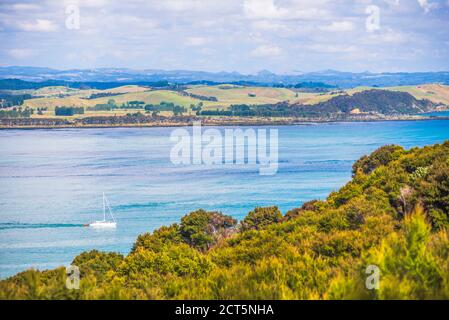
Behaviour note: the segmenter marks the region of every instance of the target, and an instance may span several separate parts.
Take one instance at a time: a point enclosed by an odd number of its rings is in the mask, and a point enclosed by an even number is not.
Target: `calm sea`
[[[256,206],[277,205],[284,212],[312,199],[324,199],[332,190],[336,190],[351,178],[351,166],[355,160],[383,145],[395,143],[407,148],[442,142],[449,137],[449,121],[434,120],[428,121],[320,124],[274,127],[279,130],[279,172],[272,176],[261,176],[256,166],[207,167],[203,166],[179,166],[171,164],[169,154],[173,143],[168,139],[173,128],[134,128],[43,130],[0,130],[0,277],[3,278],[31,267],[43,269],[70,264],[74,256],[85,250],[96,249],[128,253],[137,235],[178,221],[185,214],[196,209],[218,210],[240,219]],[[92,230],[81,225],[102,218],[102,192],[106,193],[119,225],[116,230]]]

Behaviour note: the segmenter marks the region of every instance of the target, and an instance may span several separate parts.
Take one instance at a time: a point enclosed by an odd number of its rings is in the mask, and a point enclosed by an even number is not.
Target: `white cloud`
[[[108,19],[107,23],[114,24],[118,24],[120,28],[122,28],[126,26],[131,26],[134,28],[138,28],[144,30],[148,30],[153,29],[158,27],[158,23],[155,21],[151,19],[147,18],[141,18],[136,16],[119,14],[120,15],[114,15],[110,16],[110,19]]]
[[[276,19],[280,20],[287,19],[319,19],[328,16],[328,12],[320,7],[328,1],[326,0],[318,1],[314,4],[303,1],[291,4],[288,6],[282,7],[275,4],[274,0],[245,0],[243,6],[244,12],[246,17],[252,19],[270,19],[274,20]]]
[[[277,46],[266,45],[262,45],[258,47],[251,51],[251,56],[256,57],[271,57],[278,56],[282,53],[282,49],[281,48]]]
[[[19,59],[24,59],[32,57],[35,53],[34,51],[30,49],[16,48],[17,49],[13,49],[7,50],[8,55],[15,59],[21,60]]]
[[[254,21],[251,25],[254,29],[262,30],[279,31],[286,31],[289,29],[285,25],[278,23],[270,21],[264,20],[256,20],[258,21]]]
[[[257,19],[276,19],[284,17],[288,14],[287,10],[280,8],[275,5],[273,0],[246,0],[243,5],[244,11],[247,17]]]
[[[201,2],[196,0],[165,0],[160,3],[163,7],[164,8],[171,11],[185,11],[197,8],[201,5]]]
[[[34,32],[52,32],[58,30],[58,27],[51,20],[41,19],[37,19],[34,21],[20,21],[16,23],[16,25],[20,30]]]
[[[390,43],[403,43],[408,41],[410,37],[406,34],[398,31],[396,31],[390,28],[384,28],[381,32],[374,34],[370,34],[366,39],[368,44],[369,43],[373,44]]]
[[[417,0],[420,6],[426,13],[433,9],[438,7],[438,4],[436,3],[430,3],[429,0]]]
[[[189,46],[200,46],[204,45],[207,41],[208,40],[202,37],[189,37],[187,38],[186,38],[184,43]]]
[[[356,46],[352,45],[330,44],[310,44],[312,45],[307,45],[306,48],[307,49],[314,52],[323,53],[353,53],[358,51],[358,49]]]
[[[111,4],[111,1],[109,0],[65,0],[65,5],[77,5],[84,8],[87,7],[93,7],[91,8],[100,7],[104,7]]]
[[[400,2],[400,0],[383,0],[386,2],[391,6],[399,6]]]
[[[324,26],[323,25],[320,29],[325,31],[336,32],[341,32],[350,31],[354,29],[354,25],[352,22],[348,21],[335,21],[328,25]]]
[[[289,16],[289,18],[294,19],[313,20],[317,20],[319,21],[326,18],[329,18],[331,15],[327,10],[322,8],[316,7],[312,7],[308,8],[301,8],[294,10],[290,11]]]
[[[21,11],[30,10],[38,10],[40,7],[38,5],[29,3],[19,3],[12,5],[12,9],[15,10]]]
[[[421,7],[422,8],[423,8],[425,12],[428,12],[430,10],[428,1],[426,0],[418,0],[418,2]]]

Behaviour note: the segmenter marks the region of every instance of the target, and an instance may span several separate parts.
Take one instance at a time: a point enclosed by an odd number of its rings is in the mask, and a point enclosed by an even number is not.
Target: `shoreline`
[[[193,122],[200,121],[202,126],[283,126],[306,125],[332,123],[373,122],[416,121],[449,120],[449,116],[436,117],[434,116],[404,116],[402,117],[392,117],[378,118],[380,117],[366,118],[326,119],[317,119],[313,118],[309,119],[301,118],[276,120],[270,119],[271,120],[257,118],[241,119],[237,120],[233,119],[213,119],[207,118],[203,119],[199,118],[189,118],[182,121],[172,121],[165,119],[162,121],[131,123],[108,123],[82,124],[75,121],[71,123],[42,125],[44,124],[21,124],[7,125],[0,123],[0,130],[14,130],[21,129],[25,130],[42,129],[78,129],[113,128],[141,128],[180,127],[191,126]],[[54,119],[36,119],[39,121],[43,121],[47,120],[54,121]],[[25,120],[24,119],[3,119],[6,120]],[[64,118],[58,120],[67,121]]]

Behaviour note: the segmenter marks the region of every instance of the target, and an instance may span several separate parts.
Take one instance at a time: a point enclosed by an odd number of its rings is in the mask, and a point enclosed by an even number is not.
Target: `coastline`
[[[105,117],[106,123],[101,123],[101,120],[95,123],[85,123],[78,121],[81,119],[66,120],[68,119],[56,119],[60,124],[56,123],[54,118],[30,118],[0,119],[0,130],[17,129],[31,130],[34,129],[72,129],[105,128],[141,128],[164,127],[181,127],[190,126],[194,122],[200,121],[203,126],[277,126],[304,125],[318,123],[366,122],[407,121],[449,120],[449,116],[415,116],[356,117],[328,118],[329,119],[318,118],[283,118],[279,119],[253,118],[240,118],[236,119],[216,118],[183,117],[171,118],[159,118],[152,121],[134,122],[122,122],[114,123],[108,122],[109,118]],[[45,124],[46,120],[53,124]]]

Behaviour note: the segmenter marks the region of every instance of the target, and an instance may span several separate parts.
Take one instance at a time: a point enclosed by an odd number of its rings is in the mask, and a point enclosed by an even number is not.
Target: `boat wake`
[[[30,229],[51,228],[66,228],[83,227],[83,224],[62,224],[40,223],[0,223],[0,230],[17,229]]]

